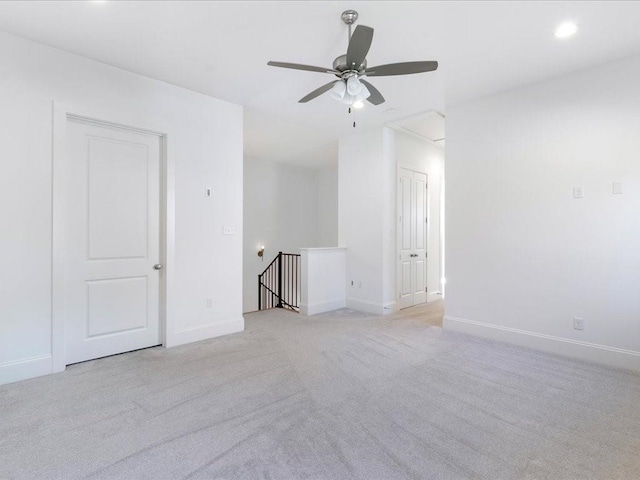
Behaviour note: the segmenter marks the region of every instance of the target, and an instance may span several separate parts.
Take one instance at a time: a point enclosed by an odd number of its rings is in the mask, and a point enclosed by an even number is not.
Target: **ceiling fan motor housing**
[[[333,61],[333,69],[338,71],[342,73],[347,72],[351,70],[348,66],[346,58],[347,58],[346,54],[338,57]],[[366,58],[360,66],[357,73],[363,73],[367,66]],[[335,75],[338,76],[343,76],[341,75]]]

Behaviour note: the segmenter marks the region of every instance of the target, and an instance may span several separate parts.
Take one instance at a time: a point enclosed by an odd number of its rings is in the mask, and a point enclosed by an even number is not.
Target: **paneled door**
[[[401,168],[399,172],[398,198],[398,285],[399,309],[405,308],[426,302],[427,296],[426,274],[427,256],[427,175],[425,174]]]
[[[161,263],[160,254],[160,210],[161,140],[159,136],[107,125],[68,118],[67,123],[68,188],[66,192],[65,227],[65,342],[66,364],[74,363],[161,344],[159,313]]]

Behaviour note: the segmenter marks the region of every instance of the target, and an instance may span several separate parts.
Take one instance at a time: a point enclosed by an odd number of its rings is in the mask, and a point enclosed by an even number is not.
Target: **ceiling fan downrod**
[[[347,47],[351,41],[352,35],[352,26],[358,19],[358,12],[354,10],[346,10],[341,14],[341,18],[344,23],[348,26],[348,36]],[[355,113],[355,109],[350,105],[348,109],[348,113],[350,114],[353,112],[354,116],[353,127],[356,128]],[[339,63],[339,59],[334,60],[334,68],[336,67],[335,63]],[[343,74],[343,80],[346,81],[347,76]]]
[[[358,17],[358,12],[354,10],[346,10],[340,15],[343,21],[348,27],[348,44],[350,40],[352,35],[352,25],[357,21]]]

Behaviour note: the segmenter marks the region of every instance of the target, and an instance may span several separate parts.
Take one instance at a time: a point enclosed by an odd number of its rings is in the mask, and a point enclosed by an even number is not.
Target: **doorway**
[[[69,364],[161,344],[161,313],[163,262],[161,231],[163,152],[163,140],[161,135],[101,122],[68,116],[66,120],[66,188],[62,195],[65,238],[63,256],[64,286],[62,296],[64,303],[64,363]]]
[[[397,272],[398,310],[427,302],[427,203],[428,183],[426,174],[399,167],[399,175],[397,206],[398,224],[397,246],[398,258]]]

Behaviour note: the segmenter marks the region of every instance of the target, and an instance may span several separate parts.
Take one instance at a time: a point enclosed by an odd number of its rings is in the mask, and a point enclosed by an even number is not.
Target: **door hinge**
[[[425,223],[428,223],[428,217],[425,217]]]
[[[429,291],[428,290],[427,286],[426,288],[425,286],[425,292]]]

